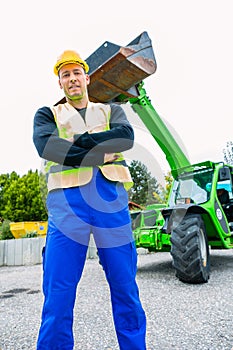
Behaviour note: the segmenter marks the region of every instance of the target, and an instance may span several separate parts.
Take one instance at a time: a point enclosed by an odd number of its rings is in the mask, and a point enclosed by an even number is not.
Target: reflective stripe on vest
[[[85,121],[77,110],[67,102],[66,103],[51,107],[55,119],[60,137],[66,139],[72,138],[74,134],[81,134],[86,132],[91,133],[106,131],[110,129],[109,120],[110,122],[111,107],[105,104],[88,102],[85,117]],[[51,161],[46,162],[45,170],[48,174],[47,185],[49,191],[56,189],[74,187],[84,185],[91,181],[93,174],[93,167],[73,167],[60,165]],[[111,164],[106,164],[99,167],[103,175],[109,180],[122,182],[127,190],[133,185],[132,179],[128,168],[121,153],[119,159]]]

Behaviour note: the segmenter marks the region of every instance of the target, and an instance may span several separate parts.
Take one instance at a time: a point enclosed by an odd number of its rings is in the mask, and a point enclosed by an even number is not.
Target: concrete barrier
[[[45,237],[36,237],[34,238],[23,238],[7,240],[0,240],[0,266],[6,266],[29,265],[42,264],[42,249],[45,244]],[[87,254],[88,259],[98,258],[96,246],[92,235],[91,235],[88,249]],[[148,253],[147,249],[141,248],[137,249],[138,254],[146,254]]]
[[[6,266],[27,265],[33,265],[42,263],[42,249],[45,244],[45,237],[37,237],[33,238],[28,238],[4,240],[0,240],[0,266]],[[91,236],[89,247],[88,246],[87,258],[97,258],[97,252],[93,237]]]
[[[42,249],[45,243],[45,237],[37,237],[33,238],[25,238],[21,239],[1,240],[0,243],[0,266],[6,266],[27,265],[31,265],[40,264],[42,261]]]

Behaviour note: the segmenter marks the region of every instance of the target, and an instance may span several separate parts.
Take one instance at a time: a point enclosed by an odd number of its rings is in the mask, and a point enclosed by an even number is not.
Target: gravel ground
[[[232,350],[233,344],[233,251],[211,251],[211,277],[208,283],[200,285],[190,285],[180,282],[175,276],[171,264],[171,258],[169,253],[147,254],[138,256],[138,272],[137,277],[142,302],[147,315],[147,342],[148,350]],[[0,267],[0,350],[18,350],[23,349],[34,350],[40,321],[40,316],[43,299],[41,291],[41,265],[29,266]],[[75,350],[118,350],[112,319],[108,288],[98,259],[88,259],[85,268],[78,290],[74,324],[75,344]]]

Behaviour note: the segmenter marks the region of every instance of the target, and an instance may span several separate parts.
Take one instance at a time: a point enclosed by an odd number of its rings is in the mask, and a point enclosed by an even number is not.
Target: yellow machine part
[[[25,237],[28,234],[34,232],[36,232],[38,236],[45,236],[47,232],[47,229],[48,225],[47,221],[44,221],[40,222],[16,222],[10,223],[10,229],[13,235],[16,239]]]

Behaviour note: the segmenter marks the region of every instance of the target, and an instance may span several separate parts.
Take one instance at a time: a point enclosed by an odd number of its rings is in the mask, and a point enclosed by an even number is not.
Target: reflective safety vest
[[[51,107],[58,129],[59,137],[66,139],[71,139],[76,134],[83,134],[84,132],[93,133],[106,131],[110,129],[110,123],[111,107],[105,104],[88,102],[88,104],[85,115],[85,121],[77,110],[73,106],[66,102],[66,103]],[[93,174],[93,167],[87,167],[79,166],[75,167],[62,165],[51,161],[46,161],[45,170],[47,174],[47,181],[48,191],[61,188],[67,188],[85,185],[86,184],[91,181]],[[115,161],[111,163],[98,166],[105,177],[110,180],[122,182],[127,190],[133,185],[131,176],[122,154],[117,153],[120,157]]]

